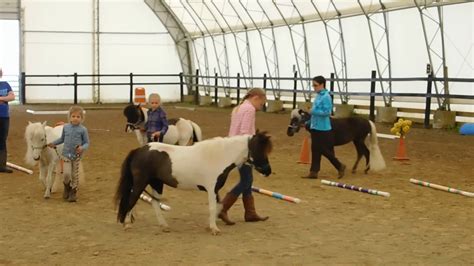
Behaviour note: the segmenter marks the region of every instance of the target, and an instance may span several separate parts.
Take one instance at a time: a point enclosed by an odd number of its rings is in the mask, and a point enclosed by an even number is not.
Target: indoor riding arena
[[[230,1],[110,0],[58,1],[0,0],[0,134],[7,146],[0,153],[0,265],[387,265],[474,265],[474,132],[473,3],[469,1],[337,1]],[[130,180],[123,194],[139,195],[134,189],[140,175],[169,167],[170,179],[179,183],[177,188],[165,185],[161,196],[143,194],[133,208],[133,223],[118,221],[117,192]],[[235,225],[228,225],[220,218],[226,197],[241,179],[238,169],[232,169],[221,189],[217,188],[229,169],[218,164],[235,153],[234,149],[243,149],[232,163],[237,167],[252,166],[254,209],[265,221],[246,222],[248,207],[242,194],[226,212]],[[160,141],[166,143],[175,127],[180,137],[185,135],[173,118],[193,121],[191,137],[169,144],[139,143],[138,136],[152,127],[155,94],[170,126]],[[216,155],[217,138],[236,139],[240,136],[229,137],[231,123],[247,103],[254,107],[256,132],[249,134],[244,146],[236,146]],[[328,145],[315,137],[320,128],[319,119],[326,119],[335,142],[334,155],[346,168],[336,169],[324,154],[319,169],[311,179],[311,156]],[[87,129],[89,147],[78,153],[79,175],[65,152],[76,122],[71,106],[83,107],[79,123]],[[252,140],[263,130],[271,137],[272,148],[268,156],[271,174],[263,176]],[[143,150],[156,152],[128,172],[129,156]],[[56,181],[38,178],[48,155],[54,158],[49,163]],[[367,170],[364,155],[353,172],[359,149],[369,149],[372,169]],[[218,190],[219,200],[208,196],[201,178]],[[220,231],[213,230],[211,200],[217,202],[217,226]],[[51,142],[61,136],[50,132],[58,126],[65,143],[52,148]],[[154,213],[158,201],[168,228],[161,225],[160,215]],[[318,111],[324,98],[330,103],[328,114]],[[76,187],[66,179],[77,174],[80,178]],[[127,107],[138,111],[136,120],[125,111]],[[252,88],[262,88],[266,94],[254,96]],[[378,150],[385,165],[377,170]],[[200,176],[215,169],[220,176]],[[179,190],[188,181],[195,189]],[[41,131],[30,133],[33,122]],[[252,99],[261,99],[261,110]],[[156,190],[151,182],[146,191]],[[133,179],[123,181],[129,172]]]

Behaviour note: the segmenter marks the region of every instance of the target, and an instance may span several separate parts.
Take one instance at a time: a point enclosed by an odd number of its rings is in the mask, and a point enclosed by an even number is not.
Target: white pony
[[[209,206],[209,227],[214,235],[220,232],[216,224],[216,219],[220,209],[218,194],[219,189],[223,187],[230,171],[234,168],[246,163],[254,166],[256,170],[266,176],[270,175],[272,171],[267,157],[272,148],[271,138],[264,133],[257,132],[254,136],[247,135],[222,138],[216,138],[199,142],[192,146],[177,146],[154,142],[131,151],[125,159],[122,165],[121,176],[116,192],[115,199],[118,209],[117,220],[125,224],[128,215],[133,222],[133,216],[129,215],[146,186],[150,185],[153,189],[153,193],[156,197],[156,191],[164,184],[175,188],[201,190],[207,191]],[[165,232],[169,227],[161,213],[158,201],[152,201],[159,225],[164,227]]]
[[[46,121],[42,123],[38,122],[34,123],[30,122],[29,123],[25,130],[25,138],[27,145],[27,150],[25,156],[25,162],[33,167],[39,161],[39,178],[45,188],[44,196],[45,200],[51,198],[51,193],[56,191],[63,179],[56,179],[56,174],[61,171],[60,163],[63,145],[57,145],[55,149],[47,147],[47,144],[60,138],[63,129],[63,125],[59,125],[54,128],[46,125]],[[82,162],[79,166],[79,179],[82,184],[85,180]]]
[[[25,157],[26,164],[33,166],[39,161],[39,179],[45,187],[44,198],[47,199],[51,197],[51,192],[52,192],[55,179],[56,166],[60,160],[59,156],[62,152],[63,145],[59,145],[54,149],[47,147],[47,144],[57,139],[62,135],[63,125],[57,126],[53,128],[46,125],[46,121],[42,123],[38,122],[34,123],[29,122],[29,123],[25,131],[25,138],[27,145],[27,149]]]
[[[182,118],[170,119],[168,121],[169,125],[168,130],[163,137],[163,143],[171,144],[173,145],[177,144],[181,146],[189,145],[202,140],[202,132],[199,126],[195,123],[193,121]],[[146,133],[143,130],[144,126],[147,121],[147,113],[148,109],[137,105],[131,104],[126,106],[123,112],[127,119],[126,132],[135,132],[138,141],[141,147],[147,143]]]

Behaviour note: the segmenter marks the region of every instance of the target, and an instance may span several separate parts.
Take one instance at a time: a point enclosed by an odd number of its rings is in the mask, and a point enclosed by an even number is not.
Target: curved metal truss
[[[434,15],[428,8],[429,6],[426,0],[413,0],[419,12],[422,25],[429,63],[431,68],[432,74],[434,78],[442,76],[445,81],[434,81],[434,85],[436,94],[440,95],[444,94],[446,96],[449,94],[448,73],[448,68],[446,64],[446,59],[444,37],[443,14],[443,10],[441,5],[436,5],[436,11]],[[447,97],[439,96],[437,99],[439,109],[446,110],[450,110],[449,98]],[[433,4],[438,4],[442,2],[441,0],[435,0]],[[427,27],[430,22],[432,27]]]
[[[392,89],[391,78],[392,78],[389,37],[388,24],[388,13],[382,11],[386,10],[385,5],[379,0],[380,7],[376,9],[376,13],[369,13],[366,6],[365,8],[360,0],[357,1],[366,18],[368,23],[368,27],[378,75],[381,79],[385,78],[389,81],[381,81],[379,82],[382,93],[384,93],[383,98],[385,106],[389,107],[392,103],[392,97],[384,95],[387,93],[392,94]]]
[[[144,0],[160,19],[168,30],[176,43],[185,75],[193,73],[191,46],[194,51],[198,67],[205,76],[206,94],[210,94],[211,82],[209,55],[206,42],[211,39],[218,70],[226,96],[229,96],[230,80],[225,78],[230,76],[229,57],[230,48],[237,51],[240,67],[246,87],[253,87],[252,79],[246,79],[253,76],[251,49],[263,52],[269,85],[276,99],[280,99],[280,69],[278,57],[279,53],[275,36],[275,28],[283,26],[289,29],[295,64],[298,73],[299,83],[303,90],[310,90],[310,82],[304,79],[310,78],[310,61],[305,24],[318,21],[323,23],[325,30],[334,73],[337,79],[335,83],[342,103],[349,102],[347,80],[348,76],[346,52],[342,19],[349,17],[364,15],[367,20],[377,72],[380,79],[379,83],[384,96],[385,105],[390,106],[393,99],[385,94],[391,94],[392,86],[389,80],[392,78],[388,24],[388,12],[409,8],[417,8],[420,14],[428,55],[429,63],[432,67],[434,77],[448,77],[444,47],[442,7],[446,5],[473,2],[469,0],[412,0],[408,1],[382,0],[337,1],[333,0],[315,1],[274,0],[270,1],[230,0]],[[449,109],[448,83],[436,81],[435,84],[436,94],[445,94],[437,99],[440,109]],[[252,31],[258,35],[261,47],[255,48],[256,42],[251,42],[249,36]],[[236,47],[229,47],[226,39],[231,33]],[[186,11],[178,16],[172,11],[177,8]],[[306,91],[304,96],[307,101],[312,95]],[[434,15],[429,12],[438,11]],[[436,26],[426,26],[430,23]]]
[[[301,13],[293,0],[291,1],[291,5],[286,5],[286,7],[291,9],[291,13],[296,12],[301,19],[299,23],[289,24],[286,20],[281,8],[282,3],[277,3],[277,1],[273,0],[275,7],[288,28],[290,33],[294,57],[301,88],[309,92],[303,92],[305,101],[310,101],[312,88],[309,80],[303,80],[311,75],[310,68],[310,64],[304,19]]]
[[[324,25],[328,43],[334,72],[336,79],[347,79],[347,74],[346,51],[345,47],[343,29],[341,21],[341,14],[337,8],[333,0],[330,0],[329,4],[325,13],[331,13],[336,14],[332,17],[321,19]],[[337,80],[335,83],[338,89],[340,97],[342,103],[346,103],[349,101],[347,81],[342,81]],[[322,13],[313,0],[311,0],[312,5],[320,17],[323,18]]]

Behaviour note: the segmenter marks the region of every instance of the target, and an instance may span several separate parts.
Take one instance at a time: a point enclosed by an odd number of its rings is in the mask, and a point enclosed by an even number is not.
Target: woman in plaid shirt
[[[222,202],[223,208],[218,217],[223,220],[228,225],[236,224],[228,218],[227,212],[236,201],[241,193],[245,211],[244,217],[246,222],[251,222],[264,221],[268,219],[268,216],[262,217],[257,214],[255,209],[254,200],[252,193],[252,187],[253,179],[252,168],[249,164],[244,164],[239,168],[240,178],[240,182],[228,193],[226,195]],[[248,134],[253,136],[256,132],[255,127],[255,119],[256,111],[262,109],[266,101],[266,95],[264,90],[260,88],[253,88],[245,95],[240,105],[239,105],[233,109],[231,117],[231,123],[229,132],[229,136],[242,135]]]

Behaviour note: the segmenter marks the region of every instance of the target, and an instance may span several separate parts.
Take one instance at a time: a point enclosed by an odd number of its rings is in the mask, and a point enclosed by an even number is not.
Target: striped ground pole
[[[321,183],[326,185],[333,186],[350,190],[357,191],[370,194],[373,195],[377,195],[386,197],[390,197],[390,193],[376,190],[372,189],[364,188],[352,185],[325,180],[321,180]]]
[[[259,193],[275,198],[291,202],[295,203],[299,203],[302,201],[298,198],[297,198],[285,195],[275,192],[252,186],[252,191]]]
[[[457,194],[463,195],[469,197],[474,197],[474,193],[460,190],[457,189],[444,186],[423,181],[411,178],[410,181],[411,183],[419,185],[444,191],[452,193]]]

